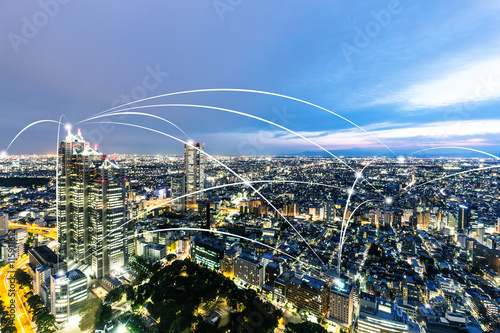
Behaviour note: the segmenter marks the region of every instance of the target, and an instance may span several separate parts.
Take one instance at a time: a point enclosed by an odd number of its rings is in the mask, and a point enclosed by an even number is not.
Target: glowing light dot
[[[398,163],[405,163],[406,160],[404,156],[399,156],[397,159]]]
[[[72,127],[72,125],[68,123],[65,125],[65,129],[68,131],[70,131]]]
[[[362,173],[358,171],[358,172],[355,173],[356,178],[361,178],[362,177]]]
[[[244,181],[244,185],[248,187],[250,186],[250,182],[248,181]]]
[[[393,198],[391,197],[386,197],[385,202],[387,203],[385,204],[391,205],[393,202]]]
[[[194,142],[194,140],[191,140],[191,139],[187,141],[187,143],[189,146],[193,146]]]
[[[7,152],[5,151],[1,151],[0,153],[0,157],[4,158],[5,157],[7,156]]]
[[[350,189],[347,189],[347,193],[350,195],[351,195],[355,192],[354,191],[352,188],[348,188]]]

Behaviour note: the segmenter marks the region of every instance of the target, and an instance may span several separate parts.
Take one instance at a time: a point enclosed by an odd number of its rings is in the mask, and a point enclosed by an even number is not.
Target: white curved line
[[[157,229],[143,232],[137,235],[132,235],[126,236],[125,240],[126,239],[137,236],[149,233],[161,232],[162,231],[166,232],[175,231],[186,231],[188,230],[193,231],[197,231],[215,233],[222,234],[244,239],[253,243],[258,243],[256,244],[262,245],[270,249],[281,253],[301,263],[306,266],[310,266],[308,264],[291,255],[290,255],[283,251],[261,242],[239,235],[221,231],[198,228],[182,227],[175,228]],[[123,242],[124,238],[110,243],[107,245],[97,249],[96,251],[99,251],[116,243]],[[84,260],[92,255],[91,253],[81,260]]]
[[[181,132],[188,138],[190,137],[179,127],[174,123],[166,119],[156,115],[147,113],[139,112],[128,112],[130,111],[122,112],[120,109],[119,113],[109,113],[105,115],[108,116],[112,116],[128,114],[131,115],[140,115],[154,118],[159,119],[173,126]],[[75,124],[79,124],[86,121],[86,120],[83,120],[78,122]],[[87,120],[92,120],[97,118],[88,118]]]
[[[341,241],[339,244],[338,266],[338,277],[340,277],[341,258],[342,256],[343,250],[344,240],[341,239]],[[350,220],[352,219],[352,217],[354,214],[358,209],[359,208],[366,203],[371,202],[377,201],[381,201],[383,200],[370,199],[372,200],[367,200],[358,205],[353,211],[350,215],[347,221],[346,227],[346,231]]]
[[[134,127],[146,130],[163,135],[189,146],[208,157],[210,159],[222,166],[234,175],[243,181],[247,181],[233,170],[226,165],[203,150],[199,149],[176,137],[166,133],[153,129],[143,126],[133,124],[107,121],[96,122],[99,123],[107,123],[127,126]],[[248,186],[253,190],[271,207],[287,222],[302,240],[306,243],[309,248],[323,265],[325,265],[324,263],[316,252],[300,233],[273,204],[254,187],[251,185]]]
[[[33,126],[37,124],[47,122],[51,122],[60,124],[61,123],[55,120],[50,120],[50,119],[48,120],[39,120],[32,123],[23,128],[22,130],[17,133],[17,134],[12,140],[7,147],[6,150],[7,151],[15,141],[24,131]]]
[[[381,141],[363,128],[358,125],[350,120],[332,111],[313,103],[293,97],[281,94],[257,90],[245,89],[232,89],[215,88],[211,89],[201,89],[184,91],[164,94],[154,96],[123,104],[98,113],[97,115],[131,104],[158,98],[177,95],[194,93],[205,92],[214,92],[218,91],[223,92],[238,92],[253,93],[278,97],[287,99],[299,102],[304,104],[309,105],[332,114],[349,123],[361,130],[367,134],[386,148],[396,156],[398,156],[394,151]]]
[[[316,143],[310,139],[298,133],[283,126],[257,116],[234,110],[230,109],[203,105],[183,104],[159,104],[155,105],[138,106],[125,109],[127,110],[148,108],[165,107],[189,107],[196,108],[209,109],[221,111],[236,114],[258,120],[264,122],[282,129],[303,139],[314,145],[333,157],[335,158],[353,171],[356,171],[338,157],[320,145]],[[90,117],[79,122],[86,122],[100,118],[102,118],[110,115],[111,114],[106,114],[104,115],[99,115]],[[115,113],[111,115],[115,115],[117,114]]]

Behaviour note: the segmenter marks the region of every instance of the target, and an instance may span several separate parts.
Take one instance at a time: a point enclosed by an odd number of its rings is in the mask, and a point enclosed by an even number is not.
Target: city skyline
[[[39,0],[35,2],[0,0],[0,134],[0,331],[11,332],[275,332],[360,333],[378,331],[409,333],[454,332],[461,333],[500,332],[500,3],[496,0],[443,2],[379,0],[350,3],[338,2],[211,0],[197,3],[166,1],[159,3],[108,1]]]
[[[349,6],[338,3],[322,4],[288,4],[284,12],[282,5],[244,1],[217,7],[217,1],[191,6],[184,4],[100,4],[101,11],[95,11],[92,2],[83,4],[55,0],[30,4],[2,1],[0,11],[11,13],[0,25],[2,54],[0,68],[5,79],[0,82],[0,111],[4,116],[0,150],[4,150],[17,133],[30,123],[43,119],[57,120],[64,113],[63,123],[75,124],[104,110],[145,97],[199,89],[245,89],[282,94],[321,106],[361,126],[399,155],[404,155],[429,147],[462,146],[499,154],[498,139],[500,119],[497,114],[500,93],[497,60],[500,54],[498,39],[498,4],[493,1],[425,4],[406,1],[379,1]],[[318,148],[274,125],[240,115],[224,113],[220,110],[177,106],[130,110],[136,112],[151,112],[174,123],[178,128],[138,115],[115,116],[96,120],[132,123],[162,131],[178,137],[207,143],[211,154],[238,155],[315,154]],[[248,92],[212,91],[172,96],[151,100],[141,104],[178,104],[203,105],[240,111],[290,129],[339,155],[394,155],[373,138],[344,120],[309,105],[281,97]],[[88,141],[106,145],[108,153],[182,154],[176,141],[140,129],[109,124],[80,124]],[[12,154],[55,153],[57,124],[41,123],[30,128],[17,139],[8,151]],[[426,153],[438,156],[463,155],[463,151],[437,150]],[[83,29],[88,16],[99,29]],[[113,12],[113,24],[105,18]]]

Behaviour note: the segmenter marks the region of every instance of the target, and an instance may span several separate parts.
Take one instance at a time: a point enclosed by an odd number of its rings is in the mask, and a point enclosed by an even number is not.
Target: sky
[[[411,0],[361,1],[282,1],[260,0],[142,1],[49,0],[31,1],[0,0],[0,149],[10,154],[43,154],[56,153],[58,122],[61,118],[60,139],[65,136],[65,124],[71,124],[73,132],[80,127],[85,138],[105,153],[156,154],[182,154],[182,141],[192,140],[205,143],[208,153],[235,155],[312,154],[326,150],[338,155],[407,155],[428,148],[427,153],[449,155],[462,153],[461,149],[444,147],[464,147],[500,155],[500,3],[496,1],[415,1]],[[113,110],[115,114],[88,120],[98,114],[126,103],[133,103]],[[52,120],[30,126],[9,145],[22,129],[39,120]],[[184,91],[188,92],[155,98],[151,97]],[[130,113],[117,115],[118,109]]]

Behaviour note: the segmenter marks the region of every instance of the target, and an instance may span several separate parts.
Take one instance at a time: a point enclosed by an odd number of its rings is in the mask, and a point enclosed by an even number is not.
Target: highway
[[[16,308],[16,317],[15,324],[17,332],[30,333],[35,333],[34,324],[29,316],[27,305],[25,305],[26,301],[22,299],[19,290],[19,286],[16,282],[15,304]],[[9,283],[8,278],[14,276],[16,270],[25,268],[29,261],[29,257],[26,255],[22,258],[17,260],[14,264],[14,268],[10,269],[10,264],[0,268],[0,297],[6,307],[10,306],[10,298],[8,297]],[[47,237],[55,239],[57,235],[55,228],[46,228],[12,223],[10,222],[8,227],[13,229],[20,228],[27,229],[29,233],[34,233],[43,235]]]
[[[28,315],[28,310],[20,296],[18,290],[19,286],[16,284],[15,302],[16,310],[16,316],[15,325],[18,332],[33,333],[35,332],[34,325]],[[5,306],[10,306],[10,300],[8,296],[9,285],[8,280],[9,277],[14,276],[16,270],[22,268],[28,264],[29,258],[27,256],[23,258],[18,260],[14,264],[14,268],[10,270],[10,265],[6,265],[0,269],[0,278],[2,282],[0,285],[0,292],[1,298]]]
[[[42,227],[32,226],[21,224],[20,224],[9,222],[9,229],[20,229],[18,228],[27,229],[29,234],[30,233],[31,233],[43,235],[50,238],[55,239],[57,238],[57,232],[56,228],[52,228]]]

